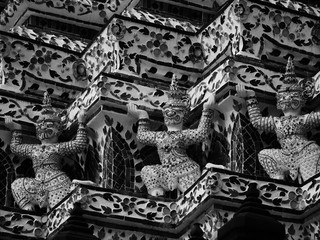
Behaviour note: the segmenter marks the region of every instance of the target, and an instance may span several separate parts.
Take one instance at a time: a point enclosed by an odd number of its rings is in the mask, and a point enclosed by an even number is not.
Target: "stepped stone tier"
[[[302,113],[319,112],[320,90],[320,9],[318,2],[280,0],[147,0],[7,0],[0,16],[0,239],[102,239],[106,240],[203,239],[213,240],[242,239],[263,239],[263,231],[258,232],[255,223],[276,234],[269,239],[315,239],[320,238],[319,201],[320,174],[309,176],[302,182],[274,179],[269,177],[259,162],[258,154],[262,149],[281,148],[275,134],[256,129],[250,122],[245,101],[236,95],[236,87],[241,84],[256,94],[262,116],[282,116],[276,105],[276,93],[281,87],[288,59],[292,59],[297,80],[309,79],[313,83],[314,93],[302,109]],[[179,87],[186,91],[190,98],[189,111],[184,128],[197,129],[204,103],[215,93],[216,101],[213,120],[206,140],[187,148],[187,155],[200,166],[201,176],[186,192],[169,191],[160,197],[149,196],[141,177],[143,166],[160,164],[156,147],[144,145],[136,140],[138,121],[127,113],[127,104],[131,103],[148,113],[151,128],[158,131],[166,130],[161,108],[168,102],[168,94],[173,74],[177,79]],[[5,118],[10,117],[20,125],[24,143],[38,144],[35,125],[42,116],[42,100],[44,92],[50,93],[52,107],[58,112],[64,112],[66,126],[58,142],[67,142],[75,139],[80,109],[86,109],[87,146],[83,152],[63,157],[60,168],[72,180],[81,180],[72,184],[69,194],[48,211],[39,207],[32,211],[21,210],[13,200],[11,184],[16,178],[35,178],[31,159],[14,155],[10,148],[11,133],[5,125]],[[319,127],[307,132],[307,138],[320,145]]]

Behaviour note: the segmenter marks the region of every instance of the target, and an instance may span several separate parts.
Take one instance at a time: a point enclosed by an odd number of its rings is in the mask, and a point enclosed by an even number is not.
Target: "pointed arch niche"
[[[103,158],[103,187],[108,188],[119,190],[123,190],[133,192],[134,190],[134,186],[135,176],[133,156],[127,143],[117,131],[113,128],[109,128],[106,135]]]
[[[14,168],[11,160],[9,156],[6,152],[1,149],[0,150],[0,205],[7,206],[13,206],[13,200],[11,190],[11,183],[13,182],[14,178]]]
[[[263,169],[258,160],[258,153],[262,150],[263,146],[259,132],[255,129],[247,118],[243,114],[239,113],[236,118],[231,138],[231,156],[230,169],[233,171],[249,175],[260,176],[267,176]]]

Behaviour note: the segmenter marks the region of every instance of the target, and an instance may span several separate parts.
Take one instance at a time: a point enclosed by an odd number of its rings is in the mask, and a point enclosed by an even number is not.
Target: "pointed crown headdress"
[[[185,109],[187,110],[188,109],[190,105],[190,101],[189,96],[186,91],[180,88],[179,89],[178,82],[176,75],[174,74],[172,78],[172,79],[169,91],[167,93],[168,97],[168,101],[167,102],[164,106],[163,108],[173,107]]]
[[[293,62],[291,57],[289,57],[287,62],[286,71],[284,75],[283,73],[283,78],[282,83],[283,83],[278,91],[279,92],[290,92],[295,91],[302,92],[303,90],[302,86],[300,85],[299,81],[296,77],[294,66]]]
[[[44,122],[49,122],[47,121],[56,122],[61,122],[62,118],[62,114],[61,112],[54,109],[53,108],[51,102],[51,98],[48,92],[46,92],[48,91],[44,92],[44,97],[42,103],[43,103],[42,108],[41,115],[37,123]]]
[[[277,93],[288,92],[300,92],[303,99],[306,100],[312,97],[314,93],[314,80],[311,78],[306,78],[299,80],[297,78],[295,72],[293,61],[291,57],[289,57],[288,60],[285,73],[283,76],[282,84],[280,88],[281,89],[278,89]]]

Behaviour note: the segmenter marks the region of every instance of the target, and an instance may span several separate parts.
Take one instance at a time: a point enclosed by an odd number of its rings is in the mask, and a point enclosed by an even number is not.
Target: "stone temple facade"
[[[45,0],[1,0],[0,30],[0,239],[95,239],[108,240],[201,239],[213,240],[244,239],[270,239],[311,240],[320,239],[319,205],[320,197],[320,175],[316,174],[302,183],[271,179],[258,161],[258,153],[264,148],[280,148],[275,134],[256,130],[250,122],[244,100],[236,96],[236,86],[242,84],[256,93],[263,116],[280,116],[280,112],[276,107],[276,92],[280,87],[288,58],[293,59],[297,79],[309,78],[313,81],[314,93],[303,109],[305,113],[319,110],[320,93],[320,6],[316,1],[263,0]],[[127,103],[133,103],[148,112],[152,129],[161,130],[165,128],[161,109],[168,100],[167,95],[173,73],[177,77],[179,86],[187,91],[190,98],[190,112],[185,123],[186,128],[197,128],[203,104],[212,94],[216,95],[217,104],[209,136],[206,140],[187,149],[189,156],[200,165],[202,176],[185,192],[170,191],[161,197],[149,196],[139,173],[144,166],[160,163],[156,147],[143,145],[136,140],[138,123],[127,112]],[[21,210],[13,200],[11,183],[19,177],[35,177],[31,159],[15,156],[10,149],[11,133],[3,122],[9,116],[22,126],[23,141],[29,144],[38,142],[34,125],[41,116],[43,92],[50,93],[53,107],[58,111],[64,111],[66,128],[59,141],[74,140],[78,123],[77,118],[80,108],[87,109],[86,130],[89,138],[85,152],[64,157],[61,166],[70,179],[88,180],[96,184],[73,184],[70,194],[49,211],[38,208],[33,211]],[[320,134],[317,127],[308,133],[308,138],[320,143]]]

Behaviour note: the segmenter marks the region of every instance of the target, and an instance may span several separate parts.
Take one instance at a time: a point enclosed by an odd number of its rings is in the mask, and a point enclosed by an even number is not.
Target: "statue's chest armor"
[[[59,155],[57,154],[58,152],[58,145],[55,144],[51,145],[38,145],[32,148],[32,155],[33,163],[34,165],[45,164],[54,163],[55,161],[60,159]]]
[[[300,117],[281,117],[283,118],[279,118],[275,119],[276,130],[278,135],[280,138],[284,138],[291,135],[303,135],[305,134],[307,130],[305,126],[304,118]]]
[[[181,132],[164,132],[158,136],[158,144],[157,144],[160,151],[168,152],[174,149],[180,149],[184,148],[185,145],[182,137]]]

